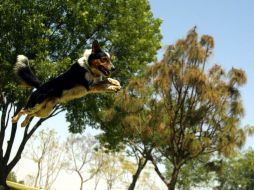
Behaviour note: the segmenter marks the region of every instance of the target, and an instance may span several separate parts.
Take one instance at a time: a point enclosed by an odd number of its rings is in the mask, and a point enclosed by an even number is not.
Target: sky
[[[215,50],[209,62],[209,66],[216,64],[221,65],[224,69],[228,70],[233,67],[240,68],[246,71],[248,80],[246,85],[241,88],[242,98],[245,109],[245,115],[242,121],[241,126],[249,124],[254,125],[254,56],[254,0],[206,0],[150,0],[152,10],[156,18],[161,18],[163,22],[161,27],[161,31],[163,35],[162,44],[164,48],[167,45],[175,43],[179,39],[185,37],[188,31],[195,26],[197,26],[197,31],[200,35],[207,34],[212,36],[215,41]],[[68,134],[67,124],[62,113],[61,115],[49,120],[44,126],[44,127],[54,128],[64,140]],[[60,175],[55,187],[60,190],[79,189],[72,186],[78,182],[77,176],[71,176],[65,184],[66,174]],[[20,175],[27,173],[28,169],[32,165],[24,160],[19,163],[16,169]],[[252,137],[247,139],[247,143],[245,148],[254,147],[254,138]],[[158,52],[158,60],[163,53],[163,49]]]
[[[250,125],[254,125],[254,42],[254,0],[206,0],[150,0],[151,8],[155,17],[160,18],[163,20],[161,31],[163,35],[162,44],[165,48],[166,45],[173,44],[180,38],[184,38],[189,30],[195,26],[197,26],[197,31],[200,36],[206,34],[210,35],[214,38],[215,44],[214,52],[209,62],[209,67],[214,64],[218,64],[228,71],[231,67],[242,68],[247,73],[247,84],[243,87],[241,89],[242,98],[245,110],[245,115],[240,126]],[[250,146],[254,147],[254,137],[248,137],[245,149]],[[158,55],[161,56],[164,50],[161,50]]]

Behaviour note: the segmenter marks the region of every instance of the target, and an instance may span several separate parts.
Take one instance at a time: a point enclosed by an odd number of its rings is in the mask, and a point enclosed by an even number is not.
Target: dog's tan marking
[[[17,115],[12,118],[12,123],[17,123],[17,122],[22,115],[25,114],[26,114],[26,113],[25,109],[22,108],[18,113]]]
[[[22,109],[20,111],[16,116],[12,118],[12,123],[17,123],[17,122],[22,115],[27,114],[27,115],[24,121],[22,122],[21,127],[26,127],[29,122],[31,118],[31,117],[35,116],[37,117],[44,118],[48,117],[51,112],[57,103],[57,100],[55,99],[46,99],[46,100],[39,104],[37,104],[31,109],[30,110]]]
[[[31,115],[27,115],[25,119],[21,124],[21,126],[22,128],[27,126],[29,123],[32,117]]]
[[[43,102],[43,107],[33,114],[33,115],[41,118],[45,118],[49,116],[52,110],[53,110],[57,103],[58,103],[56,98],[54,99],[47,99],[47,100]]]
[[[71,100],[83,97],[87,92],[86,88],[83,86],[77,86],[73,88],[68,90],[65,90],[62,95],[61,99],[59,99],[59,103],[60,102],[62,103],[67,102]]]

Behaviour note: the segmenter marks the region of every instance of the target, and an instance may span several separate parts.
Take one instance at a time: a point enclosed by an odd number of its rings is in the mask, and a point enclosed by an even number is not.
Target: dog
[[[17,123],[19,119],[22,115],[27,114],[25,120],[21,123],[21,127],[27,126],[31,119],[31,118],[35,116],[40,118],[44,118],[48,117],[57,104],[68,102],[75,99],[80,98],[90,93],[116,92],[120,90],[121,88],[119,81],[109,78],[103,79],[103,77],[109,77],[111,73],[115,70],[115,68],[111,61],[110,54],[102,50],[97,40],[92,43],[92,49],[88,50],[85,50],[84,55],[73,64],[67,71],[55,78],[43,83],[35,76],[29,66],[29,61],[27,57],[23,55],[18,55],[14,70],[15,74],[20,78],[22,82],[31,87],[34,87],[36,90],[32,92],[25,107],[22,108],[12,119],[12,123]]]

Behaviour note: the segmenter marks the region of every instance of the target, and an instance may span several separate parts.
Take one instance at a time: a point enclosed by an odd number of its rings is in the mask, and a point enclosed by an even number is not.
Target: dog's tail
[[[29,61],[27,57],[23,55],[18,55],[17,58],[16,65],[15,63],[14,70],[15,74],[20,78],[23,83],[28,86],[37,88],[41,85],[41,81],[35,76],[29,66]]]

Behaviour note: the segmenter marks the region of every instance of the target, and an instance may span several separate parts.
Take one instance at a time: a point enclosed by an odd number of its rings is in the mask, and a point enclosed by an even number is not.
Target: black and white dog
[[[95,40],[92,45],[92,49],[85,51],[83,56],[64,73],[53,79],[43,84],[42,84],[32,72],[28,64],[28,58],[23,55],[18,55],[14,70],[17,76],[27,85],[37,89],[31,94],[25,107],[21,109],[19,113],[11,119],[15,124],[23,114],[28,114],[20,126],[25,127],[33,116],[44,118],[48,116],[57,104],[65,102],[82,97],[89,93],[112,92],[118,92],[121,88],[120,84],[118,81],[111,78],[101,79],[104,77],[109,77],[111,73],[115,68],[111,61],[110,55],[101,49],[99,43]]]

